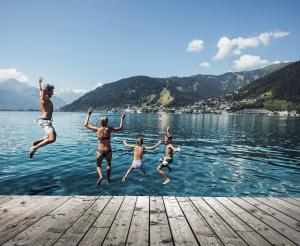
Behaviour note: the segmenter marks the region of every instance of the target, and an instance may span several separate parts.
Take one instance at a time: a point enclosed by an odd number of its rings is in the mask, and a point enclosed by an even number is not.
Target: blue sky
[[[80,1],[30,1],[0,0],[0,79],[15,77],[34,86],[38,76],[43,75],[46,81],[53,82],[58,90],[70,88],[89,90],[95,88],[98,82],[105,83],[136,75],[144,75],[156,77],[179,76],[189,76],[195,74],[221,74],[228,71],[246,70],[264,66],[277,61],[299,61],[300,28],[300,0],[279,1],[242,1],[194,1],[160,0],[144,1],[140,0]]]

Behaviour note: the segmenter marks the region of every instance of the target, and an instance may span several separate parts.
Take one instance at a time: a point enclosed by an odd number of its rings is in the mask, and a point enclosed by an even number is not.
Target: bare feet
[[[100,177],[97,182],[97,186],[100,185],[101,185],[102,179],[102,177]]]
[[[170,179],[169,178],[165,179],[165,181],[163,183],[164,185],[170,182]]]
[[[123,183],[127,181],[127,177],[123,177],[122,182]]]
[[[36,150],[34,147],[35,146],[31,146],[29,153],[29,157],[32,158]]]

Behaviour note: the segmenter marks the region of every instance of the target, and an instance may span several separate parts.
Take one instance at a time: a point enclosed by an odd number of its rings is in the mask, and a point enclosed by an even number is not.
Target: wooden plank
[[[24,212],[25,211],[31,207],[35,207],[35,203],[40,203],[40,200],[45,198],[45,196],[15,196],[10,200],[0,205],[0,212],[1,210],[0,217],[0,227],[7,222],[5,221],[10,221],[12,217],[13,218],[17,216],[15,215],[23,214]]]
[[[85,212],[62,236],[62,237],[58,239],[55,243],[55,245],[64,246],[73,245],[77,245],[92,225],[98,217],[102,211],[108,203],[111,198],[110,196],[105,196],[103,197],[99,197],[93,205],[87,210]]]
[[[282,223],[278,220],[264,212],[258,209],[254,206],[243,200],[239,198],[230,198],[231,200],[251,214],[280,233],[296,244],[298,243],[296,242],[300,242],[300,233],[294,229]]]
[[[188,223],[185,218],[183,213],[175,197],[163,197],[163,198],[165,205],[167,214],[169,221],[172,234],[175,245],[177,244],[180,245],[197,245],[198,243]]]
[[[195,206],[211,227],[217,235],[220,240],[226,245],[230,244],[231,245],[247,245],[234,230],[216,213],[202,198],[190,197],[191,200]]]
[[[138,245],[148,245],[149,243],[149,214],[150,210],[149,205],[150,205],[149,196],[138,196],[134,209],[133,215],[128,235],[126,244],[131,245],[133,244]]]
[[[218,213],[218,214],[226,223],[230,225],[230,226],[239,236],[252,245],[269,245],[271,244],[267,241],[259,234],[255,231],[247,224],[234,214],[228,209],[222,205],[219,201],[214,198],[210,197],[205,197],[207,198],[203,198],[210,206],[214,211]]]
[[[15,196],[1,196],[0,199],[0,210],[1,208],[1,204],[5,203],[12,200],[16,198]]]
[[[165,208],[162,197],[151,196],[150,199],[150,245],[173,245],[173,242],[171,233]]]
[[[248,197],[243,199],[252,205],[267,213],[277,219],[293,228],[298,231],[300,231],[300,222],[292,218],[265,204],[253,198]]]
[[[126,196],[122,205],[114,221],[103,243],[103,245],[124,245],[126,242],[127,237],[134,210],[135,205],[137,198],[136,196]]]
[[[290,203],[279,198],[266,198],[268,199],[275,202],[288,209],[288,211],[289,211],[293,214],[294,218],[295,218],[300,221],[300,207],[297,206]]]
[[[219,201],[233,213],[236,215],[256,231],[271,243],[277,245],[281,244],[284,245],[292,245],[294,244],[285,237],[280,234],[275,230],[254,216],[252,215],[242,208],[228,198],[215,198]]]
[[[272,207],[281,212],[299,221],[300,221],[300,212],[294,210],[289,207],[288,207],[283,204],[281,204],[275,200],[275,198],[270,199],[266,198],[254,198],[257,199],[259,201],[260,201],[271,207]]]
[[[6,220],[1,220],[0,233],[0,244],[6,242],[35,223],[53,210],[60,206],[67,201],[70,197],[46,196],[41,197],[24,197],[20,200],[18,200],[17,204],[10,204],[15,205],[10,208],[6,208],[9,210]],[[6,214],[4,212],[4,217]]]
[[[102,245],[103,242],[108,231],[111,226],[116,215],[119,210],[122,203],[123,203],[124,197],[122,196],[114,196],[112,198],[91,227],[83,238],[80,242],[79,245],[85,246]]]
[[[198,241],[201,245],[222,245],[222,243],[221,242],[213,231],[199,212],[193,204],[189,198],[183,197],[178,197],[177,200],[182,210]]]
[[[293,204],[294,205],[298,206],[299,208],[300,206],[300,201],[296,199],[290,198],[279,198]]]
[[[54,243],[81,215],[94,203],[97,197],[81,197],[73,197],[59,207],[19,234],[11,240],[5,245],[50,245]]]

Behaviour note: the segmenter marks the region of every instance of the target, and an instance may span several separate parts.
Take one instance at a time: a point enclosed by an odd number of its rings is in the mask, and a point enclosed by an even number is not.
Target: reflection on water
[[[32,194],[71,195],[75,194],[98,195],[104,194],[117,195],[161,195],[230,196],[287,196],[294,197],[300,195],[300,118],[285,118],[250,115],[207,115],[131,114],[126,116],[124,132],[112,134],[113,157],[112,168],[112,184],[107,186],[104,182],[99,188],[95,185],[97,178],[95,167],[97,140],[96,134],[83,127],[85,113],[54,113],[54,123],[58,136],[56,142],[39,150],[31,161],[28,157],[28,151],[32,142],[44,134],[34,120],[39,114],[35,112],[0,112],[0,194]],[[172,181],[166,186],[161,184],[162,180],[156,171],[159,158],[163,156],[164,150],[163,146],[145,154],[144,162],[147,175],[135,170],[130,176],[127,183],[122,184],[121,179],[132,162],[132,153],[123,146],[122,142],[125,138],[132,144],[138,134],[144,136],[144,145],[151,145],[163,137],[165,128],[170,125],[175,145],[182,147],[182,153],[175,153],[175,158],[172,164],[174,172],[168,173]],[[114,126],[119,125],[120,115],[114,114],[109,114],[109,125]],[[92,124],[98,124],[101,113],[94,113],[91,118]]]

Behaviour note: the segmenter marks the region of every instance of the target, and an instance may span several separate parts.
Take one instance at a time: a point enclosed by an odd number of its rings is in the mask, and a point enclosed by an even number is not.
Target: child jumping
[[[125,146],[129,148],[134,149],[134,155],[132,164],[125,175],[122,180],[123,184],[125,182],[128,176],[134,169],[139,168],[145,175],[145,171],[142,165],[142,158],[145,150],[152,150],[156,148],[160,143],[161,145],[161,141],[160,141],[156,144],[153,146],[148,147],[144,146],[142,146],[143,144],[143,138],[141,137],[137,137],[135,145],[128,144],[125,140],[123,142]]]
[[[165,152],[165,156],[164,158],[160,158],[160,163],[157,167],[157,170],[160,175],[164,178],[164,180],[163,184],[166,184],[170,182],[170,180],[168,176],[164,173],[162,169],[165,167],[166,167],[170,170],[168,171],[172,171],[172,170],[169,165],[170,164],[173,162],[173,151],[180,151],[180,148],[178,147],[174,147],[172,144],[172,137],[169,131],[169,125],[166,130],[166,135],[164,139],[164,142],[166,146]]]

